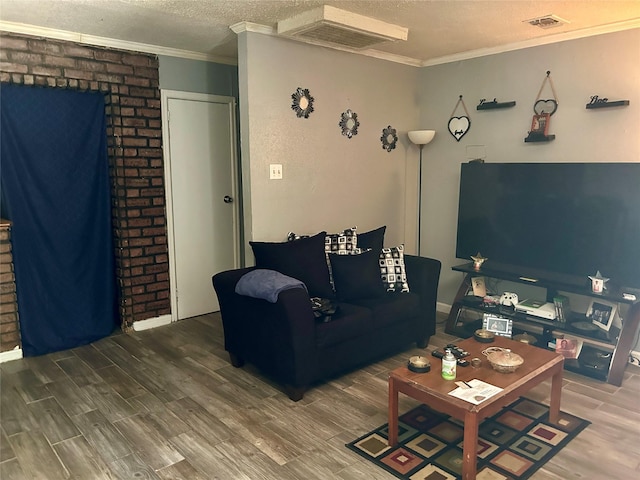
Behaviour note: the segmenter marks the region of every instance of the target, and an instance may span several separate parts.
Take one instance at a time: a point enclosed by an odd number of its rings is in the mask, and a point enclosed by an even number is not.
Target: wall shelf
[[[586,109],[593,109],[606,108],[623,106],[627,106],[631,103],[630,102],[629,100],[618,100],[620,101],[606,102],[602,102],[592,103],[586,104]]]
[[[481,103],[475,108],[478,110],[486,110],[501,109],[508,108],[512,107],[516,105],[516,101],[502,102],[499,103],[495,101]]]
[[[555,135],[554,134],[548,135],[536,134],[532,134],[530,133],[528,137],[523,140],[527,143],[545,142],[549,142],[555,139]]]

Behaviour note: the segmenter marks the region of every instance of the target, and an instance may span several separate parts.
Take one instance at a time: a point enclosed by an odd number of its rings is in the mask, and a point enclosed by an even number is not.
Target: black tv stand
[[[481,326],[481,321],[483,313],[490,313],[513,319],[513,330],[532,334],[538,338],[537,346],[547,349],[549,340],[566,335],[583,341],[583,349],[577,360],[565,359],[565,368],[618,386],[621,385],[630,352],[633,348],[640,323],[640,303],[623,297],[623,292],[612,287],[603,294],[596,294],[591,291],[591,283],[585,278],[528,271],[524,272],[499,266],[475,268],[472,262],[452,267],[452,270],[464,273],[464,277],[457,292],[445,326],[445,333],[465,338],[472,336],[474,331]],[[512,307],[486,306],[479,297],[472,296],[472,281],[473,277],[486,277],[539,287],[546,289],[546,302],[553,302],[553,297],[562,292],[592,298],[598,298],[618,305],[623,316],[622,329],[613,327],[607,332],[598,328],[592,331],[579,330],[576,326],[592,323],[583,313],[569,312],[568,322],[559,322],[517,312]],[[464,318],[468,311],[472,319]],[[491,292],[497,294],[503,292]]]

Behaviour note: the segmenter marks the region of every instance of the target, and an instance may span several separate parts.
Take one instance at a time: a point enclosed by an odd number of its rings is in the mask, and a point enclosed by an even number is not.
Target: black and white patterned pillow
[[[380,254],[379,259],[380,268],[382,281],[387,292],[400,292],[407,293],[410,291],[406,275],[404,260],[404,245],[388,248],[383,248]]]
[[[356,231],[357,227],[355,226],[349,229],[346,229],[341,232],[334,234],[327,234],[325,238],[325,252],[335,254],[344,255],[353,253],[357,246],[357,236]]]
[[[293,232],[289,232],[287,235],[287,241],[292,241],[299,240],[304,238],[308,238],[311,236],[307,235],[299,235]]]

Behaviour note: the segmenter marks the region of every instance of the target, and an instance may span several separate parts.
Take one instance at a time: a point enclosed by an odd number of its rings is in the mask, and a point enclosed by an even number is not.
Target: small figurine
[[[606,289],[605,283],[610,280],[608,278],[604,278],[601,274],[599,270],[598,270],[595,276],[587,276],[592,282],[592,293],[602,293],[604,289]]]
[[[473,260],[475,269],[478,270],[480,269],[482,265],[488,258],[483,257],[479,251],[475,256],[471,256],[472,261]]]

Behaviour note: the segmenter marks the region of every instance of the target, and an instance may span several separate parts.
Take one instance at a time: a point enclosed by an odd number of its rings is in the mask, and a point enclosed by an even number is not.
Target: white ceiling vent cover
[[[570,23],[570,22],[552,14],[551,14],[540,17],[538,17],[524,21],[524,23],[529,23],[530,25],[545,29],[556,27],[566,24]]]
[[[356,14],[330,6],[325,5],[278,22],[277,30],[278,34],[294,38],[305,42],[326,44],[357,49],[365,49],[384,42],[402,40],[407,40],[409,29],[368,17]]]

